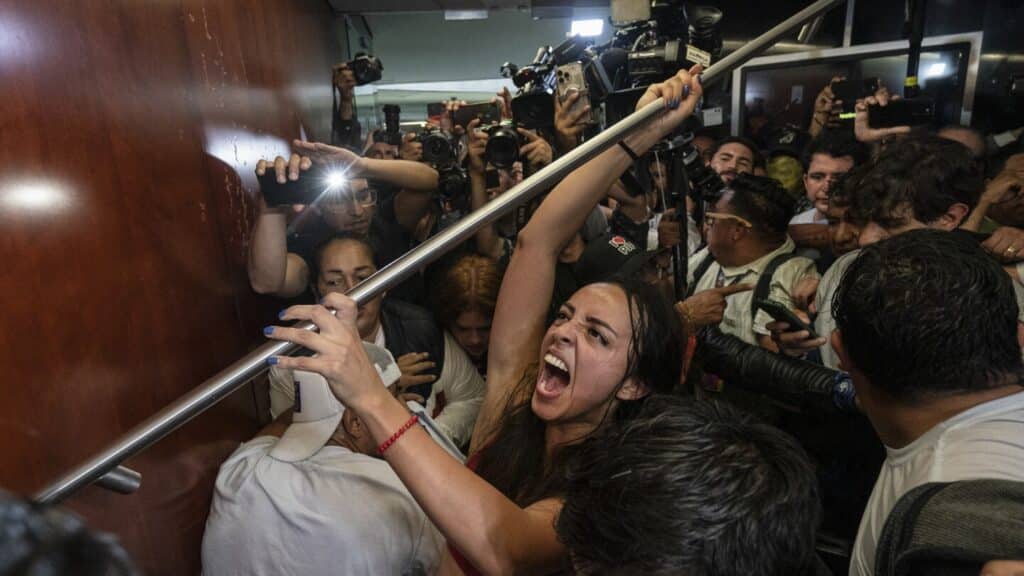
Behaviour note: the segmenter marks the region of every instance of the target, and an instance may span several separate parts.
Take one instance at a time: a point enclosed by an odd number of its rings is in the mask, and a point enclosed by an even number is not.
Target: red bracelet
[[[403,435],[418,422],[419,418],[417,414],[413,414],[408,421],[403,424],[390,438],[380,445],[378,449],[379,454],[383,456],[387,449],[388,449]]]

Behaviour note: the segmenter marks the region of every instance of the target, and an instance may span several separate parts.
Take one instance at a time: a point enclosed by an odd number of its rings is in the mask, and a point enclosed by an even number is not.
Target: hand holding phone
[[[778,302],[768,299],[755,299],[756,306],[767,313],[775,320],[779,322],[784,322],[788,324],[790,329],[786,332],[792,332],[807,331],[809,334],[809,338],[818,338],[811,325],[799,317],[791,310],[786,306]]]

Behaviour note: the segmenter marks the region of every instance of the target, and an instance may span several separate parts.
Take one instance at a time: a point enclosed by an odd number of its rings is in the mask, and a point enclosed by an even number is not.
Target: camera
[[[436,166],[442,166],[455,163],[457,158],[458,142],[449,135],[436,126],[428,125],[418,134],[417,139],[422,145],[422,157],[423,161]]]
[[[719,199],[726,187],[719,175],[710,167],[704,164],[700,151],[693,146],[694,134],[691,130],[659,144],[652,149],[657,154],[673,154],[677,155],[689,181],[691,198],[699,206],[704,202],[715,202]]]
[[[383,66],[379,59],[371,55],[364,53],[358,53],[353,60],[345,63],[344,65],[353,72],[357,87],[377,81],[381,79]]]
[[[488,136],[484,157],[487,162],[500,169],[510,169],[519,158],[520,140],[515,125],[511,123],[496,123],[482,129]]]
[[[385,129],[383,132],[383,141],[390,145],[397,146],[401,146],[402,142],[402,134],[400,130],[400,114],[401,110],[399,106],[391,104],[382,106],[385,119]],[[379,141],[375,137],[375,141]]]

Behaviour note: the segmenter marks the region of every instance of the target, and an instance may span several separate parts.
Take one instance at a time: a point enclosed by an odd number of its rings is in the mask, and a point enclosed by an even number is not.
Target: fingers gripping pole
[[[665,107],[663,100],[658,99],[605,130],[487,204],[376,273],[348,294],[360,305],[389,289],[470,237],[481,227],[493,222],[543,191],[551,188],[571,172],[662,113]],[[150,446],[232,393],[267,367],[267,360],[273,356],[287,355],[299,347],[289,342],[270,342],[244,356],[179,399],[125,433],[104,450],[72,470],[38,493],[34,498],[41,503],[58,502],[83,487],[94,482],[128,458]],[[770,47],[783,35],[845,0],[819,0],[709,67],[702,75],[702,83],[708,84]],[[304,323],[297,328],[314,330],[314,324]]]

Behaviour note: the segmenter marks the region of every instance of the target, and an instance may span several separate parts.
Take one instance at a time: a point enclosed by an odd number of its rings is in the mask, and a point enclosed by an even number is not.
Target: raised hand
[[[350,150],[321,143],[314,143],[297,140],[293,140],[293,148],[309,158],[312,162],[348,172],[352,176],[359,175],[364,171],[363,158]]]
[[[307,156],[302,156],[297,153],[292,153],[288,160],[279,155],[272,161],[261,159],[257,162],[255,172],[257,176],[261,176],[265,175],[268,169],[273,169],[277,182],[283,184],[289,181],[294,181],[298,180],[300,173],[309,170],[312,165],[311,157]]]
[[[518,128],[517,130],[521,137],[524,144],[520,147],[519,156],[526,159],[534,170],[538,169],[551,163],[553,159],[553,151],[549,143],[538,135],[536,132]]]
[[[477,118],[470,121],[467,126],[468,139],[467,154],[469,161],[469,167],[470,171],[483,174],[486,166],[485,155],[486,146],[489,138],[487,133],[482,130],[477,129],[481,120]]]
[[[703,69],[700,65],[696,65],[688,70],[680,70],[675,76],[664,82],[651,85],[636,104],[636,111],[659,98],[663,98],[667,112],[654,120],[651,124],[651,128],[655,131],[659,139],[666,137],[687,118],[691,115],[702,95],[702,87],[700,83],[699,76]]]
[[[296,343],[316,353],[313,357],[299,356],[295,357],[281,356],[270,357],[268,363],[290,369],[304,370],[321,374],[328,382],[336,397],[348,407],[365,406],[382,395],[390,397],[390,392],[383,385],[374,366],[366,354],[356,326],[357,308],[355,301],[343,294],[330,293],[323,299],[323,305],[307,305],[290,307],[281,314],[281,320],[312,321],[320,332],[289,327],[273,326],[265,328],[264,333],[268,338]]]
[[[577,145],[580,135],[586,127],[585,119],[591,110],[589,105],[573,111],[573,106],[579,99],[581,95],[577,90],[573,89],[568,92],[564,102],[556,95],[554,99],[555,109],[555,125],[557,142],[562,152],[567,152]]]
[[[890,136],[906,134],[911,131],[911,126],[901,126],[885,128],[870,128],[869,123],[869,114],[868,107],[874,105],[887,106],[890,100],[900,99],[898,96],[890,96],[888,89],[881,85],[874,95],[857,101],[855,108],[855,115],[854,130],[857,140],[866,143],[876,142]]]

